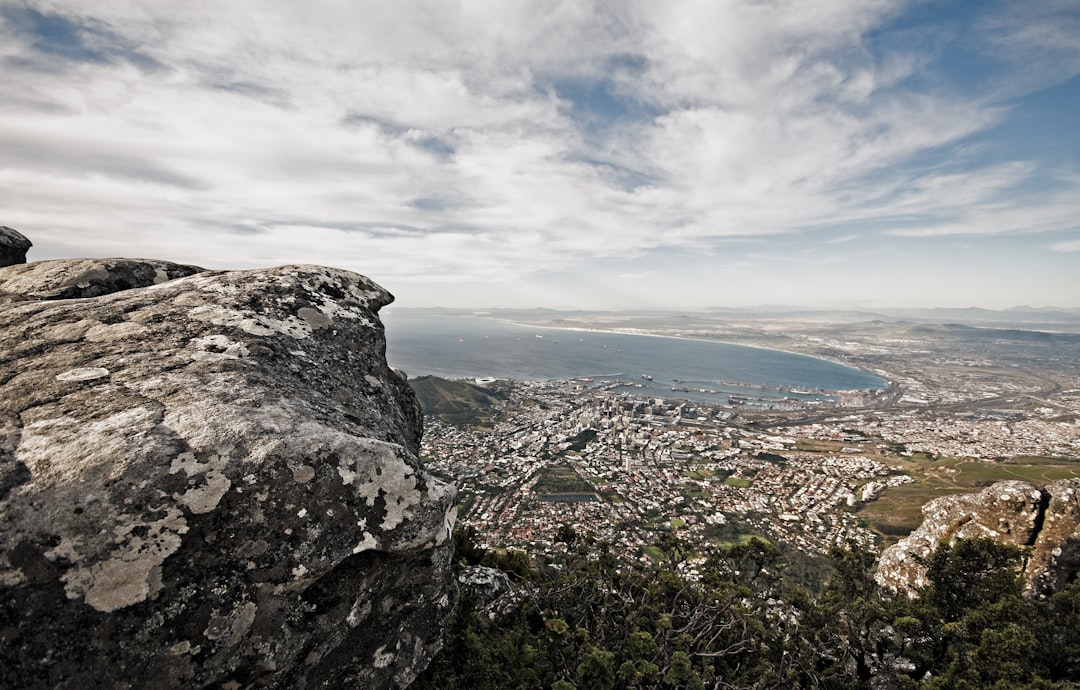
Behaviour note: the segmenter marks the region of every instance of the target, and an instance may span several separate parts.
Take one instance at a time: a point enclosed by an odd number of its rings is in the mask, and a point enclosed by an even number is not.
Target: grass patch
[[[1068,458],[1040,456],[1020,455],[1008,459],[1004,462],[1011,464],[1012,463],[1038,465],[1067,465],[1080,462],[1079,458]]]
[[[844,445],[842,442],[829,440],[796,438],[795,450],[810,452],[839,452]]]
[[[716,546],[724,548],[730,548],[737,545],[744,545],[755,539],[771,544],[773,543],[763,536],[752,533],[742,533],[734,540],[729,540],[717,541]]]
[[[724,481],[725,484],[737,488],[750,488],[753,484],[753,480],[739,477],[732,477],[728,476]]]
[[[658,562],[662,561],[663,557],[663,552],[658,547],[650,545],[651,546],[645,546],[643,550],[647,556],[648,556],[654,561]]]
[[[575,469],[567,465],[559,464],[551,464],[542,470],[540,478],[534,488],[534,492],[538,494],[584,494],[597,492],[595,487],[580,476]]]

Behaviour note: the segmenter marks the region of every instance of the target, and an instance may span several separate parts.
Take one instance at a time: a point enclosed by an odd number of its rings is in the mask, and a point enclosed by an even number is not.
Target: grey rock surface
[[[464,566],[458,573],[458,581],[460,585],[470,590],[475,594],[482,604],[486,605],[491,603],[514,589],[513,585],[506,574],[494,568],[483,566]]]
[[[155,260],[129,259],[72,259],[41,261],[13,266],[0,273],[0,298],[6,297],[6,301],[71,299],[101,296],[130,289],[151,286],[204,271],[202,268]]]
[[[879,584],[894,590],[911,593],[927,585],[926,568],[919,560],[930,556],[941,543],[964,539],[987,537],[1004,544],[1031,548],[1023,573],[1025,594],[1038,597],[1058,591],[1080,570],[1080,478],[1053,481],[1041,489],[1027,482],[1014,480],[998,482],[978,493],[945,496],[930,501],[923,507],[924,523],[908,536],[884,551],[879,561],[876,577]]]
[[[462,592],[471,592],[477,599],[480,604],[482,613],[493,620],[503,617],[518,609],[521,603],[534,594],[527,585],[513,582],[505,573],[493,568],[478,566],[463,566],[458,573],[458,582]]]
[[[33,244],[24,236],[12,228],[5,226],[0,226],[0,267],[26,263],[26,254]]]
[[[109,275],[151,275],[151,286],[52,301],[39,298],[85,283],[86,262],[72,261],[39,266],[37,288],[23,267],[0,269],[0,283],[40,297],[0,305],[0,660],[0,688],[386,688],[407,686],[434,653],[457,590],[450,562],[454,490],[423,472],[416,457],[422,428],[420,409],[406,383],[386,366],[384,334],[376,312],[392,299],[385,290],[357,274],[310,265],[254,271],[204,272],[153,285],[172,265],[145,261],[107,267]]]

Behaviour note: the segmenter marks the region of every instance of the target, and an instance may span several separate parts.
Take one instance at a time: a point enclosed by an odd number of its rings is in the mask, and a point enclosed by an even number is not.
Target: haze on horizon
[[[370,2],[232,0],[224,3],[45,0],[0,0],[0,220],[34,240],[31,260],[79,256],[143,256],[224,268],[318,262],[367,274],[395,294],[401,307],[703,308],[782,304],[844,308],[1080,306],[1080,4],[1072,0],[933,2],[830,0],[537,1],[494,0]]]

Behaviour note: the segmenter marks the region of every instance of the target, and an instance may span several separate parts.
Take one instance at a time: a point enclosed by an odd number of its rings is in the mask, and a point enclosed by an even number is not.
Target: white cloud
[[[860,239],[862,236],[855,234],[850,234],[826,240],[826,243],[831,244],[843,244]]]
[[[33,10],[65,18],[97,60],[41,52],[24,19],[0,21],[0,196],[7,210],[3,221],[32,235],[37,249],[53,253],[160,255],[214,266],[316,261],[406,280],[505,280],[606,258],[642,256],[660,247],[709,248],[730,237],[765,237],[839,224],[883,227],[899,235],[1046,232],[1070,227],[1079,210],[1065,185],[1042,192],[1026,191],[1044,170],[1033,162],[985,161],[958,145],[1009,115],[992,97],[918,86],[932,59],[914,50],[872,50],[866,35],[904,11],[896,2],[636,2],[623,5],[565,0],[538,2],[294,2],[259,0],[159,5],[112,0],[90,3],[69,0],[33,3]],[[1039,41],[1070,48],[1042,13],[1028,26],[987,19],[981,29],[1016,56],[1029,56]],[[585,85],[613,102],[574,102],[562,86],[568,80]]]
[[[1051,250],[1058,252],[1080,252],[1080,240],[1072,240],[1070,241],[1063,241],[1051,245]]]

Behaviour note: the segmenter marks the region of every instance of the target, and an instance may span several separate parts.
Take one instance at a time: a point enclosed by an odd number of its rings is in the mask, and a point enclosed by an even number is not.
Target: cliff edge
[[[1080,479],[1065,479],[1052,482],[1040,489],[1028,482],[1015,480],[998,482],[978,493],[944,496],[928,502],[923,508],[924,523],[910,535],[884,551],[879,561],[876,577],[878,583],[891,589],[911,593],[927,585],[927,569],[922,560],[929,557],[941,542],[986,537],[1004,544],[1030,548],[1023,572],[1025,595],[1044,596],[1060,590],[1080,572]]]
[[[443,623],[457,594],[450,562],[454,490],[424,472],[417,459],[422,420],[419,406],[403,378],[388,368],[379,309],[393,299],[385,290],[358,274],[315,266],[288,266],[264,270],[213,272],[162,262],[111,259],[39,262],[0,268],[0,381],[0,659],[0,688],[387,688],[407,686],[437,650]]]

